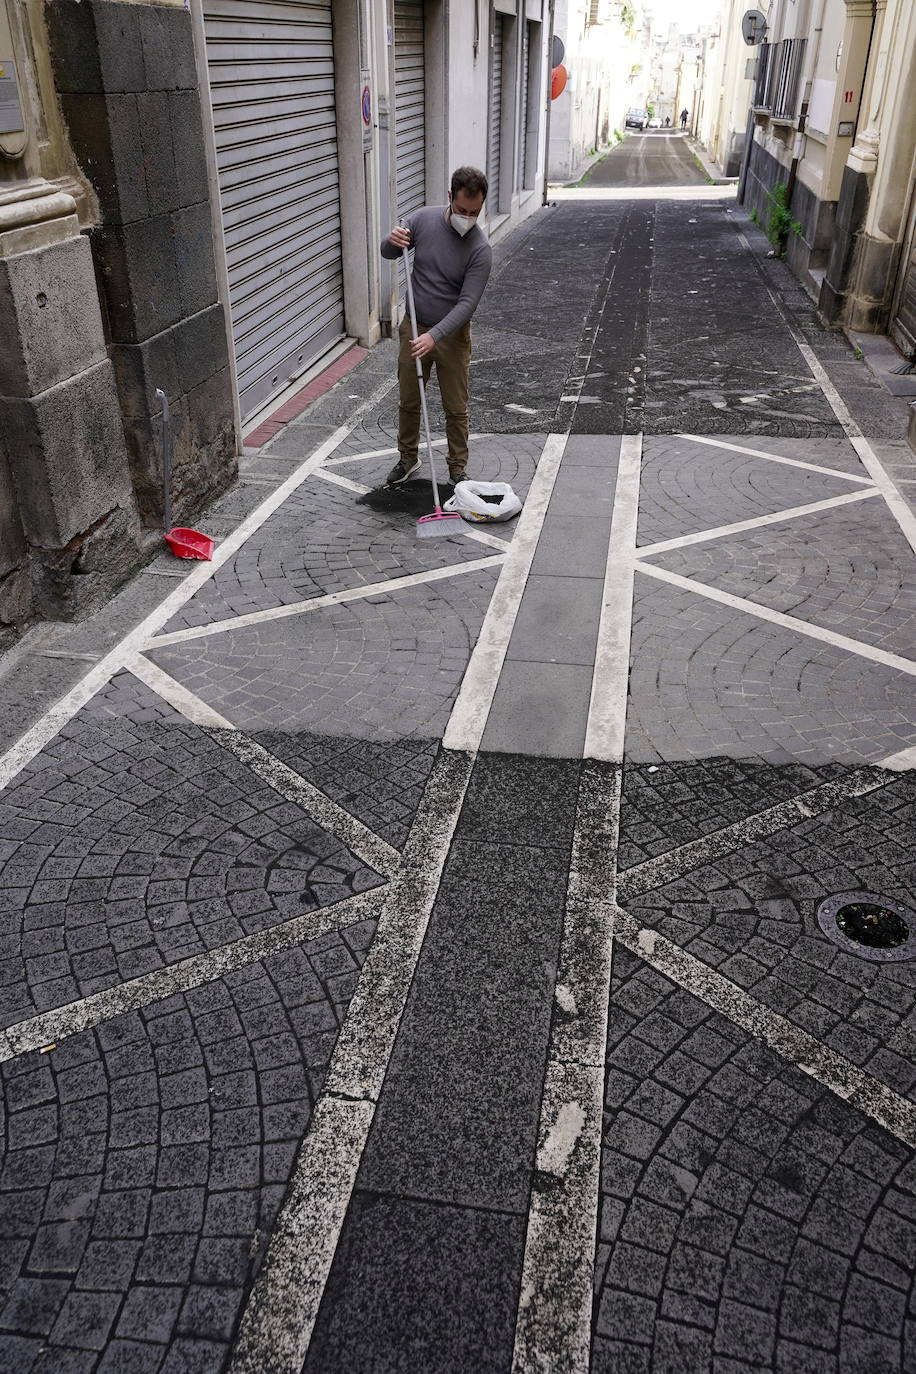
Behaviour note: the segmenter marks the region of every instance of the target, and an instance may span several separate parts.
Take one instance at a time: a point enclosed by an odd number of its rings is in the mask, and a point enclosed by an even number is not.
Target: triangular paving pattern
[[[865,473],[848,443],[836,444],[830,441],[776,445],[774,440],[772,452],[824,467],[837,467],[837,476],[775,462],[725,448],[708,446],[676,435],[645,437],[641,480],[638,542],[641,546],[779,512],[786,509],[850,493],[860,486],[844,478],[844,473],[864,478]],[[744,436],[735,442],[766,452],[771,440],[755,441]]]
[[[815,625],[908,658],[916,659],[916,557],[883,500],[876,497],[854,504],[658,554],[650,560],[656,566]]]

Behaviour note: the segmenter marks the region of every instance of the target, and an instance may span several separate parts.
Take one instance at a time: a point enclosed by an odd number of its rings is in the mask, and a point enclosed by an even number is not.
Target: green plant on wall
[[[800,234],[802,225],[792,215],[787,203],[788,186],[784,183],[778,183],[765,195],[770,207],[769,219],[764,229],[777,257],[784,257],[786,249],[786,243],[789,233]]]
[[[635,5],[625,1],[620,8],[620,21],[623,28],[628,37],[634,37],[636,30],[636,12]]]
[[[656,108],[654,104],[648,103],[646,107],[646,112],[649,118],[653,118],[656,112]]]

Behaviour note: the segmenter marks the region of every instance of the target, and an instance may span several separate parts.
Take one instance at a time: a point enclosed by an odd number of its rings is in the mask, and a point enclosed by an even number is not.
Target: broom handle
[[[437,511],[440,507],[440,500],[435,470],[425,388],[421,359],[416,356],[415,361],[419,387],[422,417],[425,433],[435,506]],[[410,265],[408,255],[408,247],[402,249],[405,271],[409,314],[411,325],[411,338],[417,340],[418,333]]]

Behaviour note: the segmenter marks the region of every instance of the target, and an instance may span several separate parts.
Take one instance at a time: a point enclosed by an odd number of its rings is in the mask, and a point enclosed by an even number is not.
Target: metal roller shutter
[[[397,203],[399,215],[406,215],[426,204],[425,126],[426,122],[425,91],[424,0],[395,0],[394,10],[395,32],[395,108]]]
[[[249,415],[325,350],[344,331],[343,290],[331,0],[204,0],[204,21],[236,357],[242,414]]]
[[[503,46],[503,15],[494,11],[492,18],[492,27],[490,57],[490,72],[488,152],[487,174],[490,186],[490,199],[494,210],[499,208],[499,188],[501,153],[502,68]]]

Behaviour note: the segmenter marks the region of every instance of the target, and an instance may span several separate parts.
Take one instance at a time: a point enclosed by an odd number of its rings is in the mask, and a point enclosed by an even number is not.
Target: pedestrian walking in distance
[[[688,116],[688,111],[685,107],[681,112],[680,117],[680,123],[682,130],[687,128],[686,127]]]
[[[452,172],[448,205],[423,207],[407,217],[403,224],[394,227],[381,245],[382,256],[389,260],[400,257],[405,246],[413,248],[413,286],[417,318],[417,338],[412,341],[409,318],[401,320],[398,374],[400,398],[398,442],[399,460],[387,477],[388,485],[403,483],[421,465],[418,453],[421,417],[420,394],[415,359],[420,357],[425,385],[435,364],[446,421],[449,478],[453,484],[464,479],[468,461],[469,403],[469,368],[471,357],[471,319],[487,284],[492,264],[492,250],[477,222],[489,188],[485,173],[466,165]]]

